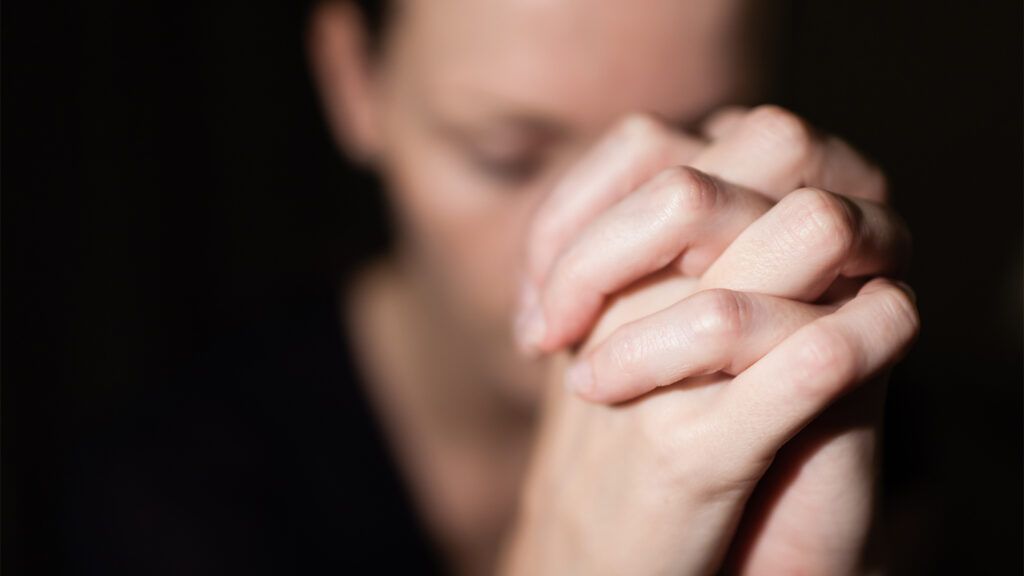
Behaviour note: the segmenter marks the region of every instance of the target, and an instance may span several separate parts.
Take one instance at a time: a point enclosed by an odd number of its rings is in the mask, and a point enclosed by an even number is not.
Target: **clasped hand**
[[[560,355],[545,398],[544,415],[517,522],[507,545],[503,568],[511,574],[700,574],[727,567],[740,573],[856,574],[871,521],[878,432],[885,373],[905,352],[918,332],[918,318],[911,290],[893,279],[909,258],[909,234],[887,203],[886,182],[882,172],[841,140],[820,134],[787,110],[766,105],[752,110],[728,109],[713,115],[699,135],[677,131],[651,116],[637,114],[622,121],[568,172],[538,211],[530,231],[516,336],[528,353]]]

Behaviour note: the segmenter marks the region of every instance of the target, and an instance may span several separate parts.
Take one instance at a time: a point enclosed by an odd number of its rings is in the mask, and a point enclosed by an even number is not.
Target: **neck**
[[[477,573],[487,571],[500,535],[513,510],[533,424],[532,411],[493,384],[500,376],[494,368],[475,360],[495,356],[479,349],[473,338],[447,317],[427,286],[413,268],[400,260],[376,265],[360,277],[349,295],[350,316],[367,382],[368,393],[421,512],[456,565]]]

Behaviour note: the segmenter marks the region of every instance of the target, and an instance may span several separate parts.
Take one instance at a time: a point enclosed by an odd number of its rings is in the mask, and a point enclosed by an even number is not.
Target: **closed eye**
[[[543,163],[543,158],[538,154],[521,154],[505,157],[490,156],[485,154],[469,152],[469,157],[471,162],[476,170],[486,177],[504,184],[511,185],[522,184],[527,182],[540,173]]]

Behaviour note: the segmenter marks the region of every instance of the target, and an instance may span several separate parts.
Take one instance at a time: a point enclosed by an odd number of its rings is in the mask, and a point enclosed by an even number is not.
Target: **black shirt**
[[[336,298],[326,297],[302,304],[278,319],[261,322],[243,336],[229,340],[168,389],[145,391],[98,432],[82,439],[69,472],[68,519],[63,531],[70,545],[70,573],[106,574],[429,574],[439,572],[436,554],[417,517],[359,383],[347,336],[343,334]]]

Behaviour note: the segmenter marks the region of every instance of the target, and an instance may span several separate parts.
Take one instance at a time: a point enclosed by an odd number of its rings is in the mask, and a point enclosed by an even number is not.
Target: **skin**
[[[883,388],[875,377],[901,355],[917,332],[917,316],[908,289],[879,278],[866,284],[852,279],[897,268],[907,251],[907,237],[896,215],[872,198],[884,198],[884,182],[876,170],[839,141],[816,136],[791,114],[771,106],[733,114],[728,131],[709,126],[710,139],[681,160],[687,166],[659,169],[642,161],[690,136],[671,133],[653,119],[633,118],[613,138],[632,161],[610,168],[608,162],[584,160],[562,185],[585,188],[587,202],[562,202],[560,186],[542,208],[531,236],[531,267],[540,294],[526,299],[521,338],[525,347],[550,351],[587,334],[564,382],[587,400],[619,404],[604,409],[556,396],[529,485],[521,534],[510,555],[509,571],[527,573],[706,573],[717,568],[732,545],[727,561],[737,572],[838,574],[859,572],[871,520],[873,462]],[[635,179],[617,176],[616,171],[656,173],[637,187],[608,184]],[[783,193],[799,183],[826,184],[853,191],[849,198],[807,186]],[[787,146],[757,149],[767,130],[773,143],[785,134],[798,140]],[[583,494],[570,497],[553,486],[573,486]],[[531,320],[540,309],[545,317],[541,333]],[[603,501],[610,510],[594,511],[594,502]],[[629,557],[606,552],[610,543]],[[710,176],[695,165],[724,176]],[[619,250],[635,256],[619,259]]]
[[[738,573],[857,573],[869,534],[884,373],[904,352],[919,328],[908,288],[885,279],[905,263],[908,241],[902,222],[886,207],[882,173],[840,140],[819,134],[794,115],[774,107],[727,107],[757,94],[748,5],[740,1],[679,1],[539,2],[402,1],[377,52],[371,55],[358,12],[346,2],[322,4],[311,18],[310,55],[328,121],[344,153],[377,169],[386,185],[399,233],[394,257],[368,270],[346,295],[372,397],[419,507],[457,573],[553,573],[710,573],[724,565]]]

